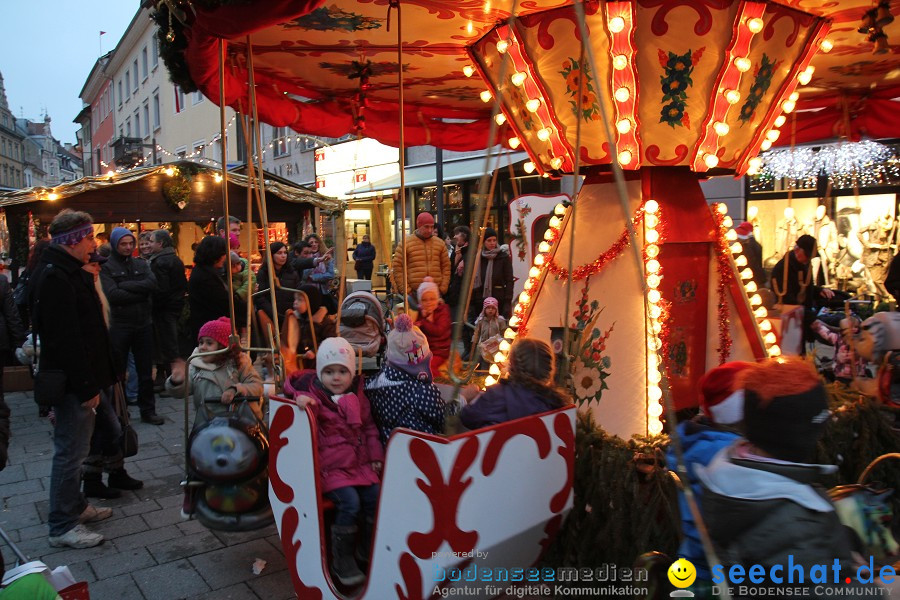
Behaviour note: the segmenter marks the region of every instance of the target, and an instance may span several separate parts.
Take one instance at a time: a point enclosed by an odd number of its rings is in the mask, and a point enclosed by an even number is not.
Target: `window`
[[[124,129],[122,125],[120,125],[119,128],[119,138],[124,137]]]
[[[203,94],[198,90],[192,94],[192,105],[195,105],[199,103],[203,100]]]
[[[139,109],[135,111],[134,116],[135,129],[134,133],[136,138],[141,136],[141,128],[140,111]]]
[[[205,158],[205,140],[200,140],[193,143],[193,149],[192,153],[194,157],[199,158]]]
[[[180,87],[176,86],[174,89],[175,93],[175,113],[181,113],[185,108],[185,103],[184,94]]]
[[[156,130],[160,128],[160,105],[159,90],[155,89],[153,95],[153,129]]]
[[[120,107],[122,106],[123,98],[123,84],[121,78],[118,82],[118,106]]]
[[[126,69],[125,78],[125,91],[126,93],[125,102],[129,102],[128,101],[130,97],[127,94],[128,92],[131,88],[131,80],[130,71]]]
[[[143,114],[144,120],[143,137],[148,137],[150,133],[150,114],[149,103],[145,101],[143,107]]]
[[[175,149],[175,153],[180,159],[184,159],[186,157],[187,151],[186,147],[182,146],[182,147]]]
[[[290,155],[290,140],[287,136],[287,127],[273,127],[273,138],[272,143],[273,153],[273,157],[277,158]]]
[[[138,61],[136,58],[133,62],[134,85],[133,89],[133,93],[137,93],[138,91],[139,80],[138,71]]]
[[[145,80],[148,78],[148,50],[145,45],[142,49],[142,54],[141,58],[142,62],[142,79]]]
[[[221,164],[222,162],[222,143],[221,136],[217,135],[214,139],[212,146],[213,146],[213,160]]]
[[[154,70],[158,66],[159,52],[159,44],[157,36],[154,34],[152,37],[152,54],[151,59],[152,67]]]
[[[129,118],[127,119],[126,120],[126,137],[131,137],[132,135],[131,123],[131,119]]]

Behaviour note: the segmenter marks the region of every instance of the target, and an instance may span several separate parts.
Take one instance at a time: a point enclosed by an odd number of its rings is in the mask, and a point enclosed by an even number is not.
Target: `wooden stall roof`
[[[201,221],[220,216],[223,210],[223,196],[219,170],[205,167],[189,161],[178,162],[98,176],[91,176],[50,188],[40,187],[0,192],[0,207],[15,212],[30,210],[37,216],[49,217],[65,207],[90,212],[98,222],[133,221],[137,219],[154,222],[189,221]],[[340,210],[344,205],[339,201],[265,173],[266,200],[270,221],[294,220],[300,205],[310,205],[325,210]],[[228,172],[229,213],[246,221],[248,185],[255,187],[246,175]],[[173,179],[172,168],[190,174],[191,196],[185,207],[180,209],[172,205],[164,196],[163,187]],[[258,216],[258,209],[254,200],[253,214]]]

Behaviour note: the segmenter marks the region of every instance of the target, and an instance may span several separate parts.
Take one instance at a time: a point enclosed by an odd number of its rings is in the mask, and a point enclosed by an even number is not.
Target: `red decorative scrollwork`
[[[686,7],[694,9],[697,13],[698,19],[694,26],[694,33],[699,36],[707,35],[710,31],[713,23],[713,17],[710,9],[717,10],[723,10],[731,6],[733,0],[683,0],[675,3],[668,0],[639,0],[639,5],[644,8],[660,8],[653,16],[651,24],[651,31],[656,36],[663,36],[668,30],[668,24],[666,20],[669,12],[675,8]]]
[[[661,149],[655,145],[648,146],[645,155],[649,162],[655,165],[662,166],[674,166],[684,161],[688,154],[689,150],[688,145],[681,144],[675,147],[675,157],[671,159],[661,159],[660,157]]]
[[[550,452],[550,437],[543,420],[537,419],[525,419],[514,428],[509,426],[497,428],[492,435],[482,461],[482,473],[487,477],[493,472],[502,449],[511,438],[521,435],[528,437],[534,440],[537,446],[539,458],[545,459]]]
[[[322,590],[317,587],[306,586],[300,578],[296,565],[296,559],[302,544],[300,540],[294,541],[299,521],[298,511],[294,507],[289,507],[282,516],[282,525],[280,533],[283,551],[288,563],[288,568],[290,572],[294,588],[298,598],[307,598],[311,600],[321,600],[323,596]]]
[[[793,31],[788,36],[785,41],[785,48],[791,48],[797,41],[801,27],[808,28],[816,18],[815,16],[786,9],[782,7],[778,7],[774,12],[773,16],[767,23],[763,33],[763,39],[767,41],[773,37],[775,32],[775,24],[783,18],[787,18],[791,19],[793,26]]]
[[[554,431],[563,444],[556,450],[566,461],[566,481],[563,486],[553,497],[550,502],[550,510],[555,513],[560,513],[563,509],[572,489],[574,476],[574,459],[575,453],[574,446],[575,442],[574,433],[567,415],[563,414],[557,414],[553,423]]]
[[[444,481],[440,465],[431,447],[424,441],[417,439],[411,441],[409,448],[410,456],[426,479],[417,478],[417,485],[427,497],[431,504],[434,521],[433,530],[427,533],[415,532],[410,534],[407,539],[408,547],[417,558],[431,558],[445,540],[455,552],[467,552],[474,548],[479,536],[477,531],[462,531],[457,524],[458,505],[464,492],[472,483],[472,477],[464,478],[466,471],[471,467],[477,456],[479,441],[477,437],[471,437],[463,444],[451,470],[448,481]]]
[[[290,428],[294,420],[293,408],[286,405],[281,405],[276,412],[272,420],[270,431],[270,447],[269,478],[275,496],[282,502],[288,504],[294,500],[294,490],[282,480],[276,467],[279,453],[289,442],[282,434]]]

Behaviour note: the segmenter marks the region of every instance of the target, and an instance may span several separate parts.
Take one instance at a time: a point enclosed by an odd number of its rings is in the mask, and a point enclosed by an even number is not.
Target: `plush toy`
[[[875,560],[882,560],[896,555],[900,548],[891,531],[892,510],[888,500],[894,490],[877,490],[868,486],[855,484],[836,487],[828,491],[835,506],[837,514],[843,524],[853,531],[862,547],[858,549],[862,555],[872,555]]]
[[[900,353],[896,352],[900,349],[900,312],[880,312],[862,322],[861,326],[855,328],[855,323],[849,319],[842,319],[841,324],[842,334],[846,343],[851,346],[856,354],[868,361],[876,363],[880,366],[876,378],[871,380],[862,379],[857,382],[857,388],[866,395],[877,397],[881,402],[895,407],[900,406]]]
[[[200,409],[188,443],[188,465],[191,478],[205,484],[197,500],[196,513],[199,520],[208,528],[232,531],[250,530],[268,525],[274,520],[268,500],[268,432],[265,424],[258,419],[246,403],[242,402],[236,410],[225,415],[216,416],[204,406]]]

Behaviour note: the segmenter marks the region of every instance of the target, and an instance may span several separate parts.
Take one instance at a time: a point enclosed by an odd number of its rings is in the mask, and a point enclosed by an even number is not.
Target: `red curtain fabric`
[[[306,14],[325,4],[325,0],[271,0],[264,3],[247,5],[227,5],[211,11],[197,10],[196,18],[185,32],[188,42],[185,55],[192,78],[207,97],[218,104],[220,96],[218,69],[218,39],[235,39]],[[301,133],[326,137],[337,137],[356,132],[352,105],[345,100],[323,99],[312,102],[299,102],[285,95],[284,91],[291,91],[291,82],[278,82],[257,74],[256,89],[257,108],[260,121],[279,127],[287,126]],[[472,115],[449,114],[441,115],[426,107],[405,106],[405,146],[430,145],[454,151],[476,150],[491,146],[485,133],[490,130],[490,120],[482,118],[470,123],[445,123],[439,120],[441,116],[458,118]],[[400,145],[398,106],[381,103],[377,107],[371,106],[365,109],[365,135],[392,146]],[[226,68],[224,79],[224,101],[226,105],[245,113],[250,110],[248,76],[246,70],[231,63]],[[505,138],[501,129],[496,136],[497,143]]]

